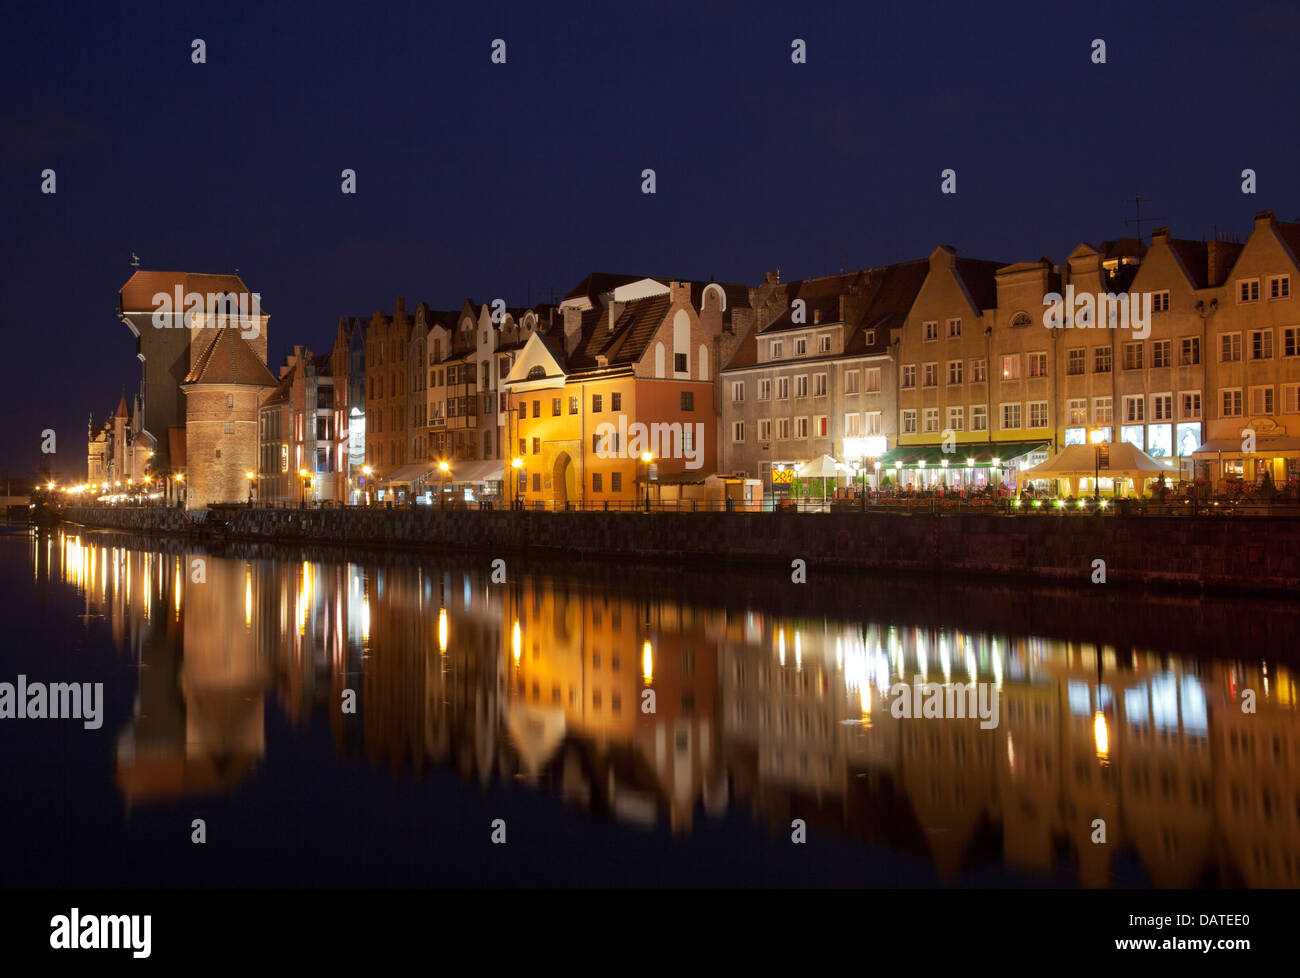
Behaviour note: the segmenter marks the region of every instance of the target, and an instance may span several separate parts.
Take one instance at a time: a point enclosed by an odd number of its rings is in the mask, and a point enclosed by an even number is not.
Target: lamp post
[[[450,473],[450,468],[449,463],[445,460],[441,460],[438,465],[438,469],[442,474],[442,491],[440,495],[440,508],[445,508],[447,483]]]
[[[368,507],[370,503],[370,494],[369,485],[367,481],[371,476],[373,469],[369,464],[363,464],[362,469],[363,476],[360,483],[365,487],[364,492],[365,503]]]
[[[255,474],[250,470],[245,473],[248,490],[248,504],[250,508],[253,500],[253,486],[255,479]]]
[[[640,461],[646,465],[645,486],[645,499],[644,506],[647,513],[650,509],[650,495],[649,491],[650,475],[650,466],[653,461],[653,455],[647,451],[640,456]]]
[[[1101,445],[1104,438],[1104,431],[1098,427],[1090,430],[1089,436],[1094,448],[1094,501],[1099,500],[1099,475],[1101,451]]]
[[[310,481],[310,476],[308,472],[305,468],[300,468],[298,473],[302,483],[301,488],[301,502],[302,508],[305,508],[306,496],[307,488]]]
[[[995,485],[995,491],[999,498],[1001,494],[1001,481],[998,475],[1001,461],[1000,457],[994,457],[991,461],[991,469],[993,474]]]
[[[523,466],[523,459],[517,456],[512,458],[511,462],[511,466],[514,471],[511,479],[512,491],[512,508],[518,508],[518,475],[521,471]]]

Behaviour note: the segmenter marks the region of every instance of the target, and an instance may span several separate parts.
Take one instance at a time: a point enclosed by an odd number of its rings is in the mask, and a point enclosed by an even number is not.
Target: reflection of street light
[[[368,464],[364,464],[361,468],[363,476],[360,482],[364,489],[365,499],[366,505],[369,505],[370,499],[370,490],[368,481],[374,469]]]

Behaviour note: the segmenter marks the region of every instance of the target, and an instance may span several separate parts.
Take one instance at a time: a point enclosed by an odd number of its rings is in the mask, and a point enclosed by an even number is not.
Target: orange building
[[[595,285],[593,276],[560,304],[563,327],[530,336],[501,386],[507,396],[506,444],[512,461],[507,495],[529,507],[631,507],[647,496],[658,497],[663,484],[699,482],[717,470],[718,420],[713,379],[717,364],[730,354],[734,336],[728,306],[748,308],[748,292],[744,287],[643,278],[611,277]]]

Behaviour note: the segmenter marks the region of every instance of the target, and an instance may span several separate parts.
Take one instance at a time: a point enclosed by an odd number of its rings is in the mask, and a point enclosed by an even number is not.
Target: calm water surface
[[[104,726],[90,731],[74,720],[0,720],[2,884],[31,886],[434,885],[1295,886],[1300,882],[1300,720],[1288,650],[1270,636],[1292,627],[1289,607],[1125,597],[1121,603],[911,583],[905,596],[869,579],[797,586],[771,575],[751,580],[644,568],[541,568],[516,559],[497,583],[488,559],[336,554],[319,559],[258,548],[224,556],[98,531],[37,532],[13,527],[0,533],[0,593],[7,635],[0,652],[0,681],[104,682]],[[921,675],[931,682],[981,680],[999,688],[999,726],[982,731],[977,720],[894,719],[884,693]],[[806,821],[808,844],[791,844],[791,820]],[[1093,844],[1093,819],[1106,820],[1107,844]],[[1257,712],[1241,712],[1241,690],[1255,691]],[[193,819],[205,820],[207,843],[191,842]],[[495,819],[505,820],[506,845],[491,843]]]

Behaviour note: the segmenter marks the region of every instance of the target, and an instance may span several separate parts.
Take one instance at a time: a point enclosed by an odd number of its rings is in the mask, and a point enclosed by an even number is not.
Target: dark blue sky
[[[0,140],[5,366],[11,414],[0,442],[0,465],[17,474],[35,466],[43,427],[59,432],[58,469],[84,477],[86,412],[102,416],[139,383],[133,341],[113,311],[134,250],[146,268],[239,273],[269,309],[273,361],[297,341],[328,350],[339,315],[391,309],[395,295],[445,308],[501,296],[513,305],[566,290],[591,269],[758,282],[769,268],[794,278],[924,256],[942,242],[973,258],[1062,260],[1076,243],[1124,236],[1135,190],[1155,201],[1143,210],[1185,237],[1248,232],[1254,211],[1270,207],[1287,220],[1300,216],[1294,95],[1300,90],[1300,5],[1286,1],[1093,3],[1063,12],[1040,2],[1010,3],[676,3],[522,4],[296,4],[278,11],[232,3],[32,4],[0,15],[4,104]],[[957,170],[958,194],[940,195],[940,170]],[[1258,171],[1258,195],[1240,193],[1242,168]],[[357,196],[339,192],[344,167],[358,171]],[[40,172],[56,169],[58,194],[40,194]],[[191,39],[207,41],[207,65],[191,64]],[[791,64],[791,39],[806,40],[808,64]],[[1091,40],[1107,40],[1107,65],[1090,62]],[[640,172],[655,168],[658,194],[642,195]],[[490,63],[492,39],[507,41],[507,64]]]

